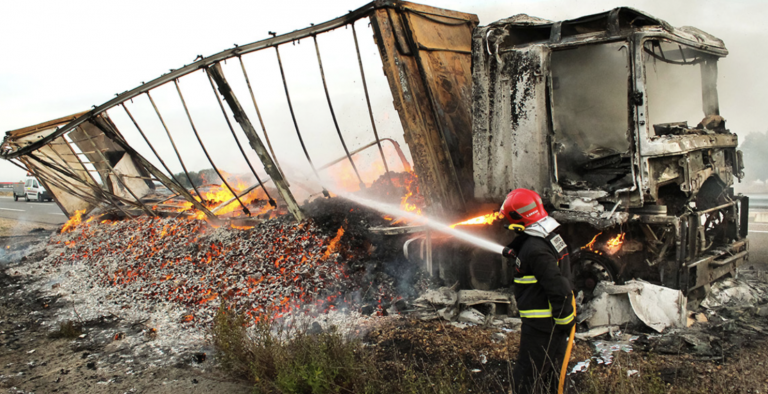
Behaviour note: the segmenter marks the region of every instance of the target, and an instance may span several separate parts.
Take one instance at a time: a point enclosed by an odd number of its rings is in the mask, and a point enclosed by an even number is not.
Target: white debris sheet
[[[756,305],[768,301],[768,292],[761,286],[746,279],[741,279],[725,278],[711,286],[710,292],[701,304],[702,307],[709,309],[717,309],[726,306]]]
[[[618,331],[614,336],[619,340],[607,341],[597,341],[593,342],[594,350],[594,354],[591,358],[578,362],[568,373],[569,375],[575,373],[586,372],[592,364],[599,365],[611,365],[614,360],[614,353],[619,352],[629,353],[633,351],[632,343],[637,340],[640,336],[631,336],[626,334],[622,334]]]
[[[610,283],[600,283],[595,290],[595,298],[586,306],[583,318],[590,328],[641,322],[658,332],[662,332],[668,327],[684,327],[686,323],[686,310],[687,302],[681,291],[655,285],[639,280],[627,281],[624,285],[617,285]]]

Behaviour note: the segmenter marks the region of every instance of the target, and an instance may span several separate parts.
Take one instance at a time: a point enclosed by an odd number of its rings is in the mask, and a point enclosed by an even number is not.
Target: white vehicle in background
[[[38,180],[33,177],[28,177],[23,185],[24,191],[23,196],[26,202],[32,200],[30,199],[35,199],[40,202],[45,201],[53,201],[53,197]],[[15,186],[14,191],[14,200],[17,201],[20,196],[17,192]]]

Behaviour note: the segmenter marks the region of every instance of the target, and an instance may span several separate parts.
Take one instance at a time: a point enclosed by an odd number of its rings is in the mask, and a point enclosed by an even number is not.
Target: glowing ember
[[[277,318],[297,309],[312,308],[319,311],[333,310],[337,303],[361,302],[359,299],[346,299],[347,292],[360,292],[363,272],[347,273],[344,263],[346,255],[360,257],[361,249],[350,248],[344,235],[346,231],[343,226],[328,235],[311,221],[296,223],[277,220],[263,221],[245,232],[225,228],[213,229],[202,220],[141,217],[123,221],[83,224],[51,241],[62,245],[62,252],[51,261],[52,266],[77,263],[91,267],[94,271],[88,276],[94,285],[107,286],[120,293],[152,301],[170,302],[185,309],[178,318],[181,323],[196,326],[208,324],[221,303],[225,302],[256,321],[266,316]],[[374,284],[365,282],[369,301],[384,305],[392,300],[393,288],[386,283]],[[344,256],[333,255],[344,250]],[[382,313],[384,307],[379,307],[377,313]]]
[[[76,214],[70,218],[64,225],[61,230],[62,233],[69,232],[71,232],[78,225],[82,222],[82,216],[85,212],[84,208],[83,210],[78,210],[74,213]]]
[[[504,217],[498,212],[494,212],[494,213],[483,215],[454,224],[449,227],[454,228],[457,226],[464,225],[474,225],[489,224],[493,224],[497,220],[498,220]]]

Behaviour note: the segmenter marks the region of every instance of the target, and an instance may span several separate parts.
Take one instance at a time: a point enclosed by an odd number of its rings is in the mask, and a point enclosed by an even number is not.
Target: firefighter
[[[510,228],[521,232],[504,251],[504,255],[514,261],[514,293],[522,321],[521,336],[518,356],[513,372],[514,393],[562,392],[562,384],[573,339],[575,320],[575,304],[570,279],[570,265],[567,246],[561,237],[553,231],[559,227],[559,223],[547,213],[538,194],[528,189],[516,189],[509,193],[499,212],[511,223]]]

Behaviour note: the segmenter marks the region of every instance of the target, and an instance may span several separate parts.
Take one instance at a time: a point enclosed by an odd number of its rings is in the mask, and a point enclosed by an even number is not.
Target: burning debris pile
[[[67,289],[93,295],[92,305],[108,302],[118,310],[132,309],[136,313],[152,313],[160,304],[173,306],[181,326],[207,326],[222,301],[249,316],[254,322],[266,317],[279,318],[290,312],[320,313],[342,308],[358,310],[364,306],[368,314],[384,314],[396,298],[395,279],[378,270],[379,265],[397,248],[380,241],[375,247],[367,231],[368,225],[388,223],[379,215],[343,199],[317,200],[304,207],[312,219],[297,223],[286,217],[264,221],[246,230],[228,227],[213,228],[203,220],[142,217],[123,221],[98,221],[91,219],[79,224],[80,217],[76,215],[63,232],[52,237],[44,247],[49,255],[32,269],[71,276],[74,269],[82,283],[76,283],[77,289]]]
[[[209,321],[217,303],[211,303],[221,297],[255,319],[267,312],[283,313],[299,305],[320,301],[333,302],[346,275],[335,254],[341,237],[325,238],[312,223],[290,224],[280,221],[265,222],[250,230],[222,229],[210,230],[204,221],[139,218],[134,220],[85,226],[54,241],[66,245],[65,250],[50,260],[53,267],[77,261],[93,268],[93,281],[95,285],[114,287],[128,306],[146,300],[164,300],[186,307],[189,313],[184,317],[184,322]]]

